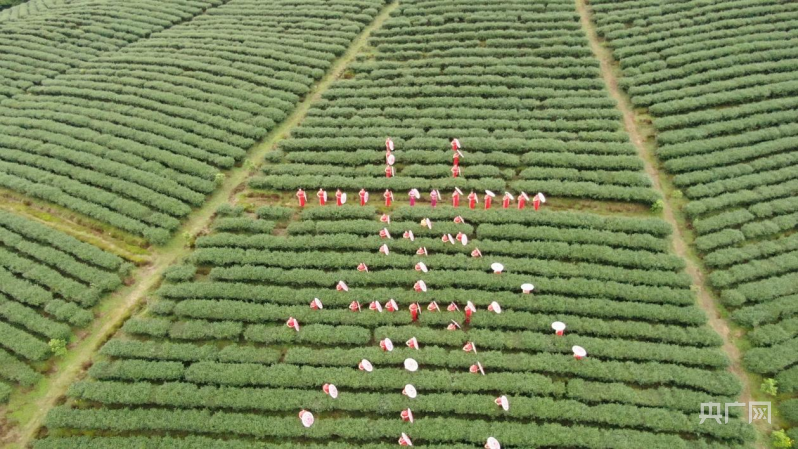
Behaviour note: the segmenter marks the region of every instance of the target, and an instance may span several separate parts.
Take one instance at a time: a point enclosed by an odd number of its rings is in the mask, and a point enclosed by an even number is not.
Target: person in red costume
[[[475,209],[476,204],[478,201],[478,196],[475,192],[471,191],[468,196],[469,206],[470,209]]]
[[[297,197],[299,202],[300,207],[305,207],[307,201],[307,197],[306,193],[303,189],[299,188],[296,194]]]
[[[460,199],[463,193],[457,188],[455,188],[455,190],[452,195],[452,201],[453,207],[459,207],[460,201]]]
[[[502,207],[505,209],[509,208],[511,201],[515,198],[509,192],[505,192],[502,203]]]
[[[327,197],[327,193],[323,189],[319,189],[318,193],[317,191],[317,196],[319,200],[319,204],[322,206],[326,205]]]
[[[386,190],[383,196],[384,196],[385,202],[385,206],[390,207],[391,205],[391,203],[394,198],[392,193],[390,190]]]
[[[342,197],[343,199],[343,194],[341,190],[339,189],[337,189],[335,194],[336,200],[336,205],[338,206],[342,206],[343,202]]]

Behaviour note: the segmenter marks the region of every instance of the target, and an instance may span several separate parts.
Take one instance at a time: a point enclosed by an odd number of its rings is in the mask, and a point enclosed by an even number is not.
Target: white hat
[[[566,327],[565,323],[558,321],[554,321],[551,326],[553,330],[557,331],[561,331],[565,329]]]
[[[409,371],[414,372],[418,370],[418,362],[411,358],[407,358],[406,360],[405,358],[404,365],[405,369]]]

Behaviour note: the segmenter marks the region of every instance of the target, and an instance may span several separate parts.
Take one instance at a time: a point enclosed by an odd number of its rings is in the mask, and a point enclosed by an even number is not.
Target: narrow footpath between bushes
[[[135,281],[130,287],[124,288],[105,299],[101,306],[101,315],[86,331],[86,336],[73,347],[65,358],[57,363],[57,372],[47,377],[30,392],[14,395],[6,410],[7,416],[0,416],[0,424],[5,419],[17,423],[15,428],[7,429],[0,428],[0,446],[12,448],[24,448],[34,440],[48,411],[56,405],[72,383],[80,377],[98,350],[124,323],[138,308],[146,303],[146,297],[159,285],[164,269],[190,254],[185,236],[195,236],[208,227],[217,208],[232,198],[262,163],[267,152],[273,149],[278,142],[288,137],[291,130],[303,120],[311,106],[333,83],[366,44],[372,32],[380,28],[398,6],[398,2],[394,1],[383,8],[371,24],[364,29],[350,45],[346,52],[334,62],[329,71],[312,89],[305,98],[284,121],[249,151],[241,166],[228,171],[224,182],[199,209],[193,211],[166,245],[152,248],[149,265],[134,270],[132,276]]]
[[[610,49],[606,47],[597,32],[588,0],[575,0],[581,23],[595,57],[599,60],[602,76],[609,92],[623,116],[624,127],[644,164],[644,169],[653,182],[653,188],[663,196],[663,219],[669,223],[673,229],[672,243],[675,254],[682,258],[686,264],[686,271],[692,279],[693,285],[698,287],[696,294],[699,306],[707,313],[710,326],[723,338],[723,350],[729,358],[731,363],[729,369],[742,381],[742,390],[739,401],[748,402],[752,400],[751,387],[751,380],[742,365],[742,357],[740,349],[734,344],[734,336],[726,320],[722,318],[717,299],[712,294],[701,267],[696,262],[699,258],[694,248],[688,244],[685,235],[685,229],[679,223],[686,223],[686,219],[679,210],[674,208],[670,201],[668,193],[673,191],[666,176],[660,173],[653,145],[648,145],[645,136],[651,136],[655,133],[652,125],[643,125],[629,98],[618,85],[618,65]],[[770,429],[765,421],[756,421],[763,424],[756,427],[764,435]],[[761,442],[759,447],[766,448]]]

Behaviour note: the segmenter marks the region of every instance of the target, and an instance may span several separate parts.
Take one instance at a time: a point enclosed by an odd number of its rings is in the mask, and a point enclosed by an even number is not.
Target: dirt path
[[[647,134],[642,133],[643,126],[639,125],[635,111],[628,97],[618,86],[618,78],[616,74],[616,62],[610,50],[604,46],[592,20],[592,14],[585,0],[575,0],[583,29],[586,34],[593,52],[599,61],[602,75],[609,91],[623,115],[624,126],[644,163],[646,173],[652,180],[654,188],[662,194],[664,200],[663,219],[669,223],[674,230],[672,241],[674,252],[686,262],[686,271],[692,279],[693,285],[698,287],[697,296],[699,306],[708,314],[709,324],[723,339],[723,349],[731,361],[730,369],[742,382],[743,387],[739,401],[748,402],[752,400],[750,380],[741,363],[741,351],[734,343],[734,336],[726,320],[722,316],[705,280],[704,274],[696,262],[698,256],[693,247],[688,244],[684,234],[684,228],[679,224],[685,222],[684,217],[676,215],[681,213],[675,210],[668,198],[667,191],[663,185],[663,179],[656,165],[656,158],[651,147],[646,145],[645,135],[651,135],[652,130]]]
[[[102,309],[107,311],[87,329],[87,335],[71,349],[67,356],[58,363],[58,372],[48,377],[31,392],[13,398],[8,408],[9,418],[19,421],[18,427],[10,429],[0,429],[0,446],[11,448],[24,448],[34,440],[48,411],[57,404],[71,384],[80,377],[96,352],[125,322],[158,286],[164,269],[191,253],[185,244],[185,233],[195,236],[208,226],[217,208],[228,201],[262,163],[264,157],[279,141],[288,137],[291,129],[302,121],[313,103],[343,72],[345,68],[365,45],[371,33],[380,27],[398,5],[396,1],[385,6],[372,23],[361,32],[343,55],[336,60],[328,72],[312,89],[306,97],[283,123],[273,130],[249,152],[242,166],[229,171],[223,184],[204,204],[201,208],[194,211],[166,246],[152,249],[150,264],[134,271],[135,283],[117,292],[103,302]],[[0,422],[7,417],[0,414]],[[256,167],[249,171],[248,166]]]

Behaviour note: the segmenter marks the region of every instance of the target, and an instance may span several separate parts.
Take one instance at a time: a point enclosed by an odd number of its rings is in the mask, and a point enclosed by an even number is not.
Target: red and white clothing
[[[505,209],[509,208],[511,201],[515,198],[509,192],[505,192],[502,202],[502,207]]]
[[[319,204],[322,206],[326,205],[327,197],[327,193],[323,189],[319,189],[318,193],[317,191],[317,196],[319,200]]]
[[[385,206],[390,207],[392,202],[394,198],[392,193],[390,190],[386,190],[383,196],[384,196],[385,202]]]
[[[468,198],[469,204],[469,208],[471,209],[475,209],[476,204],[478,201],[478,196],[475,192],[471,191],[467,198]]]
[[[300,188],[297,192],[296,195],[298,199],[300,207],[304,207],[306,204],[307,200],[307,196],[305,191]]]
[[[359,192],[360,201],[360,205],[363,206],[368,202],[369,196],[368,192],[364,189],[361,189]]]
[[[436,190],[432,190],[430,193],[430,197],[431,207],[436,207],[437,203],[440,198],[440,192]]]
[[[518,208],[519,210],[524,209],[524,208],[526,204],[529,200],[528,196],[523,192],[519,195],[518,200]]]
[[[460,202],[460,198],[462,195],[462,191],[458,190],[460,189],[455,188],[455,190],[452,195],[452,201],[453,207],[459,207]]]

